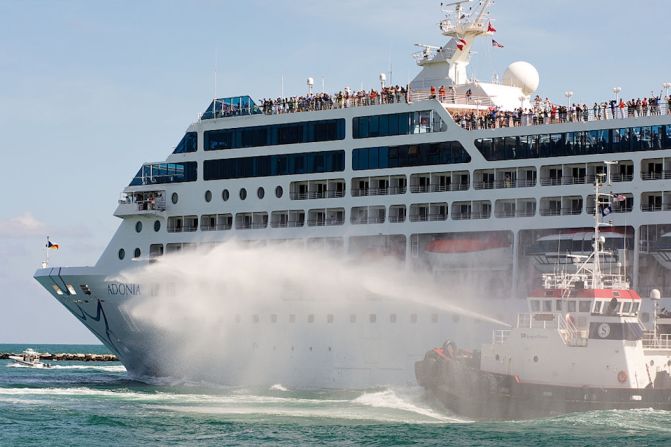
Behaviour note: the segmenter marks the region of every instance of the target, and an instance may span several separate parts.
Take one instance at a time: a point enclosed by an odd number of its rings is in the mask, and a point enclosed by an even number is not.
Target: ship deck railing
[[[671,334],[656,334],[653,332],[645,332],[642,339],[643,349],[648,349],[671,350]]]
[[[583,347],[587,346],[588,338],[587,330],[581,328],[577,328],[571,320],[564,317],[563,313],[557,312],[538,312],[536,313],[524,313],[518,314],[516,327],[522,329],[540,329],[557,331],[566,345],[573,347]]]

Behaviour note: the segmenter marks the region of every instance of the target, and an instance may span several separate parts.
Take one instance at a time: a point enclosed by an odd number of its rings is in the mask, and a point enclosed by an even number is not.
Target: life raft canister
[[[623,383],[624,383],[627,381],[628,377],[627,373],[625,371],[621,370],[617,375],[617,378],[618,382]]]

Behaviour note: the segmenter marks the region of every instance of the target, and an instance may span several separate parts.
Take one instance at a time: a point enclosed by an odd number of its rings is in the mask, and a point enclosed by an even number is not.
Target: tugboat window
[[[532,300],[531,303],[531,308],[532,312],[539,312],[540,310],[540,301],[536,300]]]
[[[579,304],[579,312],[585,312],[585,313],[589,312],[590,308],[590,302],[588,301],[580,301]]]
[[[552,301],[548,300],[544,300],[543,303],[543,312],[551,312],[552,310]]]
[[[572,300],[570,301],[568,301],[568,312],[576,312],[576,301]]]

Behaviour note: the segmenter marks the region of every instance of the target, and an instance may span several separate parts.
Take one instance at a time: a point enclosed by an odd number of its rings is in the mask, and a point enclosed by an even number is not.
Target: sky
[[[0,178],[3,194],[0,221],[0,343],[89,343],[97,340],[31,278],[43,259],[46,235],[62,247],[51,255],[51,265],[74,266],[94,264],[121,221],[112,215],[121,192],[143,162],[164,160],[181,138],[186,128],[204,111],[215,93],[220,97],[249,94],[256,99],[279,96],[283,86],[287,96],[305,93],[307,77],[314,77],[316,85],[332,93],[348,86],[355,89],[377,87],[379,72],[390,72],[393,83],[406,84],[419,71],[411,56],[415,43],[442,45],[447,41],[438,31],[440,0],[263,0],[124,1],[0,0],[0,148],[4,168]],[[669,0],[649,0],[644,7],[620,0],[498,0],[492,9],[497,40],[506,48],[494,49],[487,38],[476,44],[470,74],[486,82],[514,61],[525,60],[537,67],[541,80],[539,93],[558,102],[566,101],[562,93],[571,89],[579,102],[609,99],[615,86],[621,87],[625,98],[660,93],[662,82],[671,81],[670,36],[664,24],[669,12]]]

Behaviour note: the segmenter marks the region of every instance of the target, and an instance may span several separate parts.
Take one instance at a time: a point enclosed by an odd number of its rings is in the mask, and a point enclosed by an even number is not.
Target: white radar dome
[[[539,74],[535,67],[527,62],[519,61],[513,63],[508,67],[503,76],[503,81],[504,85],[519,87],[526,96],[530,95],[537,90],[540,83]]]

